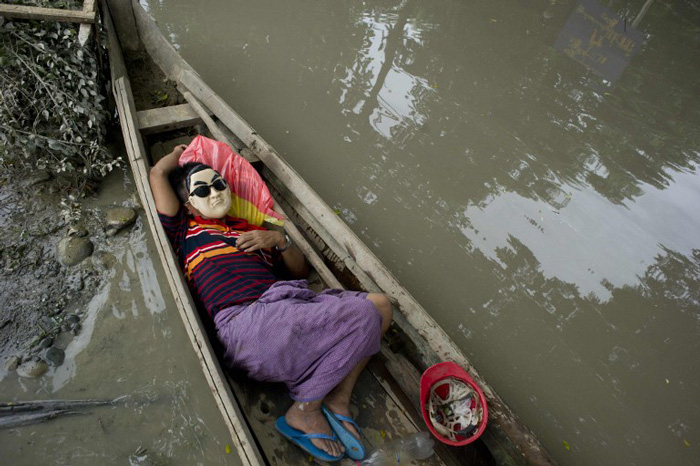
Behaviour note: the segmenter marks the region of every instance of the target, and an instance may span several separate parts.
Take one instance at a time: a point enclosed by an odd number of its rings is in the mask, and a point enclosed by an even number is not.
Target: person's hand
[[[267,230],[252,230],[254,231],[243,232],[237,239],[236,246],[239,250],[247,252],[253,252],[260,249],[272,248],[276,246],[280,249],[286,245],[286,240],[283,234],[279,231]]]
[[[180,144],[175,147],[172,152],[168,154],[163,157],[155,164],[154,168],[156,172],[159,172],[167,176],[167,174],[176,169],[179,163],[179,160],[182,154],[187,147],[188,146],[184,144]]]
[[[188,146],[185,144],[181,144],[177,146],[173,149],[172,153],[178,161],[180,157],[184,151]]]

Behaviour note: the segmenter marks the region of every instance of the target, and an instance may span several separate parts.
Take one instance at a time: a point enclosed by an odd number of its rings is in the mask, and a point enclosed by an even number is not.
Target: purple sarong
[[[360,361],[380,351],[381,317],[371,301],[366,298],[367,293],[329,289],[319,293],[309,290],[305,280],[275,282],[257,301],[249,305],[238,305],[220,311],[214,318],[218,337],[226,349],[225,358],[230,367],[246,370],[251,378],[260,381],[284,382],[290,390],[291,397],[297,401],[312,401],[324,398]]]

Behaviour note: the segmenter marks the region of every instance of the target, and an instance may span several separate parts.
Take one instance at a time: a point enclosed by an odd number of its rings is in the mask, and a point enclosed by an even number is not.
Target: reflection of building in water
[[[363,49],[358,50],[354,63],[346,71],[345,77],[340,80],[344,87],[339,100],[345,114],[351,112],[364,117],[360,121],[368,122],[379,134],[400,144],[408,138],[414,128],[425,123],[426,117],[419,108],[421,101],[434,92],[426,79],[413,75],[401,67],[401,62],[410,61],[410,42],[421,43],[421,30],[408,21],[408,16],[404,10],[397,15],[366,15],[361,18],[365,33]]]
[[[643,34],[615,13],[601,6],[594,0],[581,0],[570,16],[554,45],[555,48],[608,80],[615,80],[620,76],[633,57],[640,49],[644,38]],[[637,25],[650,6],[653,0],[648,0],[633,24]]]

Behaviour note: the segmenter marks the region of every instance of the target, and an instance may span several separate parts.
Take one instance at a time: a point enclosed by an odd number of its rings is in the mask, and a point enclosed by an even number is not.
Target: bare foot
[[[304,403],[296,402],[291,406],[285,415],[285,419],[289,425],[307,434],[318,433],[329,435],[333,434],[332,430],[322,413],[321,408],[321,401],[316,402],[308,402]],[[311,439],[311,442],[317,447],[332,456],[339,456],[344,453],[345,449],[341,443],[325,439]]]

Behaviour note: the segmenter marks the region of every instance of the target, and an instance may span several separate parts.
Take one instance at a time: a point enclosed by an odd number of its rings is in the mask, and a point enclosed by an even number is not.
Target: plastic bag
[[[274,201],[267,187],[258,173],[247,160],[232,150],[227,144],[199,135],[193,139],[181,156],[179,161],[180,165],[190,162],[199,162],[208,165],[220,173],[231,188],[232,198],[231,208],[228,214],[233,217],[246,219],[249,223],[259,226],[265,221],[278,225],[283,225],[282,217],[273,210]]]
[[[421,460],[430,457],[433,453],[434,442],[428,432],[419,432],[406,437],[390,441],[379,447],[369,454],[360,464],[362,466],[391,466],[404,465],[410,463],[413,459]]]

